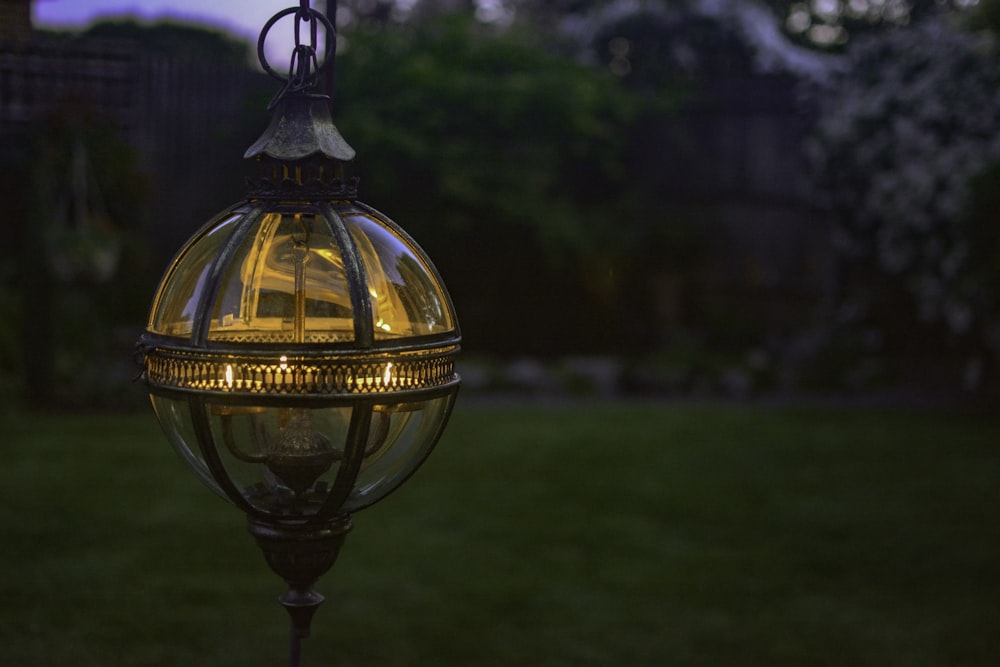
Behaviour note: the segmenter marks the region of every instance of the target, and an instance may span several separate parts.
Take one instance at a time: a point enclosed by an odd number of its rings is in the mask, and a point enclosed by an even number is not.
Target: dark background
[[[334,121],[360,155],[351,172],[361,177],[361,198],[399,222],[433,257],[455,300],[465,337],[464,376],[471,391],[637,395],[793,395],[886,396],[903,400],[996,401],[1000,287],[998,60],[983,35],[996,34],[997,2],[802,3],[655,1],[629,13],[613,2],[420,2],[405,13],[390,2],[340,2],[341,41],[333,95]],[[32,30],[28,1],[0,0],[0,183],[5,241],[0,251],[0,394],[6,404],[62,408],[136,405],[131,352],[162,270],[187,238],[217,211],[244,196],[242,153],[267,124],[266,105],[278,86],[252,63],[253,45],[199,26],[107,21],[74,35]]]

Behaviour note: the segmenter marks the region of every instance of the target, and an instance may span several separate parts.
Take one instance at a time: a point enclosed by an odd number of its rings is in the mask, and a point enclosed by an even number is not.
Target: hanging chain
[[[310,92],[316,88],[319,82],[319,74],[326,68],[331,66],[336,49],[336,30],[328,18],[317,10],[311,8],[308,0],[300,0],[300,5],[283,10],[274,15],[265,25],[261,32],[258,42],[258,58],[262,66],[267,73],[283,82],[283,86],[268,105],[268,109],[272,110],[282,98],[289,94]],[[295,44],[289,62],[289,73],[287,77],[274,70],[267,61],[264,50],[265,41],[269,31],[279,20],[290,15],[294,15],[294,38]],[[326,41],[322,65],[317,54],[319,28],[321,24],[326,32]],[[308,42],[303,42],[302,24],[308,24]]]

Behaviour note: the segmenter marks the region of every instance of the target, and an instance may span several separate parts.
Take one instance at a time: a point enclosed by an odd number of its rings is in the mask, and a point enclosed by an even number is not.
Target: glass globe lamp
[[[250,529],[272,567],[290,587],[280,600],[292,615],[295,637],[307,636],[312,613],[323,598],[311,586],[334,562],[354,513],[373,504],[401,485],[423,462],[442,433],[453,406],[459,382],[453,362],[461,340],[453,305],[433,264],[415,242],[384,214],[357,200],[356,181],[344,180],[343,165],[355,156],[332,122],[327,99],[306,89],[284,93],[276,103],[272,123],[245,155],[257,164],[257,176],[249,180],[248,198],[220,212],[189,240],[169,266],[156,293],[141,342],[144,375],[155,414],[173,447],[204,484],[247,514]]]

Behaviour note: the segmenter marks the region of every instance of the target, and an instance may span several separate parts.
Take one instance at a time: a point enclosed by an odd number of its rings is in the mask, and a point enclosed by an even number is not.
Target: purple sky
[[[35,0],[33,11],[34,25],[45,28],[81,28],[98,19],[128,15],[143,20],[173,19],[214,25],[255,42],[262,27],[271,16],[284,8],[298,6],[299,0]],[[292,22],[288,17],[273,29],[273,38],[268,39],[268,53],[278,52],[290,55],[292,36]],[[325,8],[325,3],[314,3],[314,7]]]

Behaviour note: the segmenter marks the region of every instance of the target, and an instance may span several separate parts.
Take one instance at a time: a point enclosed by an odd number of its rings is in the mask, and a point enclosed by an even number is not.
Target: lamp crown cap
[[[294,94],[285,96],[278,102],[269,125],[262,135],[245,153],[244,158],[252,159],[264,156],[281,161],[297,161],[320,155],[336,161],[347,162],[354,159],[356,152],[347,142],[333,123],[326,96],[309,94]]]

